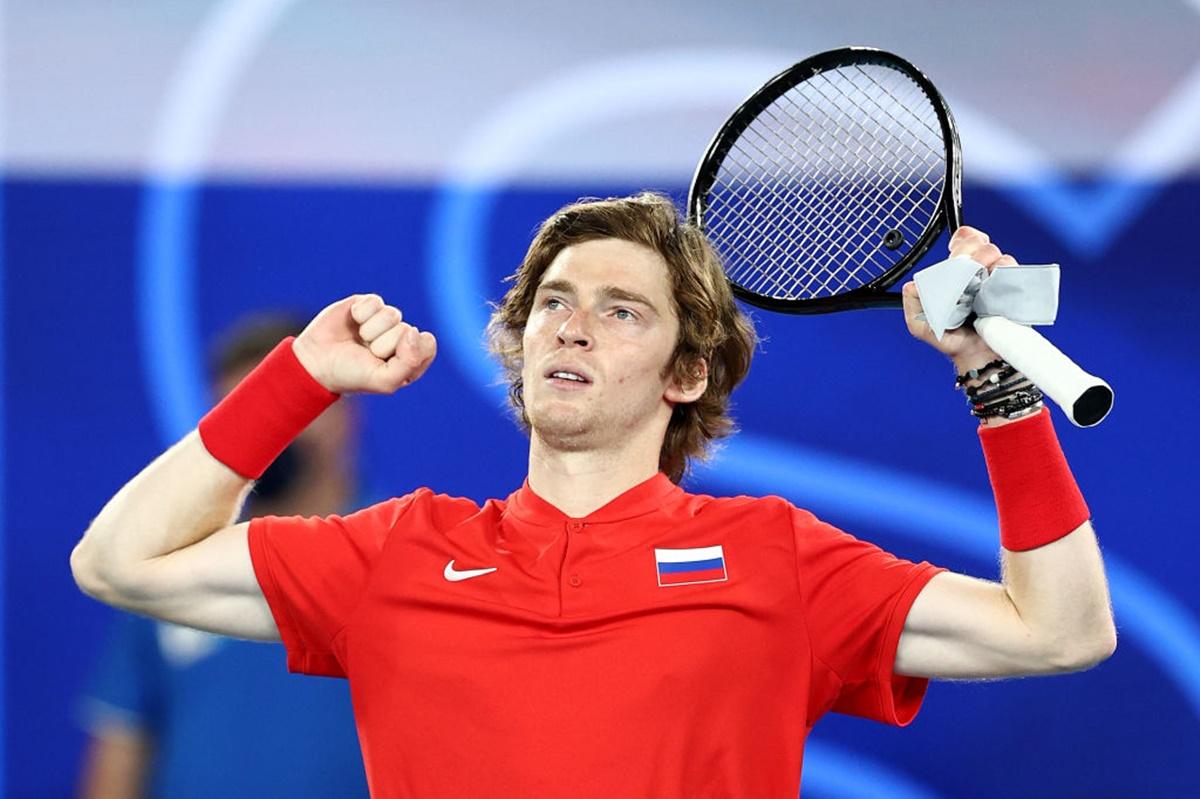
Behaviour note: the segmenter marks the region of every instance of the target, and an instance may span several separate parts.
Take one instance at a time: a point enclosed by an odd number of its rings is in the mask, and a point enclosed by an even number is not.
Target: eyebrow
[[[597,289],[596,294],[599,298],[637,303],[645,306],[655,313],[659,313],[657,306],[642,294],[611,285],[604,285]],[[577,295],[577,290],[571,282],[561,279],[555,279],[543,283],[537,288],[537,293],[548,291],[566,294],[573,297]]]

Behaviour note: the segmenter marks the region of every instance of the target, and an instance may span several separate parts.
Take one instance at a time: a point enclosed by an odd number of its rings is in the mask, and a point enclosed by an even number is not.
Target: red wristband
[[[339,395],[329,391],[313,378],[295,356],[292,345],[295,337],[287,337],[214,408],[201,420],[198,427],[201,440],[209,453],[243,477],[257,479],[298,434],[338,399]]]
[[[980,427],[979,433],[998,511],[1001,545],[1011,551],[1025,551],[1040,547],[1062,538],[1088,520],[1090,513],[1071,473],[1056,436],[1047,408],[1025,419],[997,427]]]

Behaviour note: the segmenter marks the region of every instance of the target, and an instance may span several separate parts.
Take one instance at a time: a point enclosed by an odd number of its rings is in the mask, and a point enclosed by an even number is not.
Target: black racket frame
[[[935,214],[909,251],[892,267],[866,284],[844,294],[808,299],[785,299],[766,296],[747,290],[730,280],[734,295],[753,305],[770,310],[795,314],[815,314],[858,309],[899,307],[902,303],[901,294],[886,291],[926,254],[948,223],[952,230],[961,226],[962,214],[961,176],[962,168],[959,135],[949,107],[933,83],[911,63],[897,55],[877,48],[853,46],[825,51],[798,62],[769,80],[738,107],[713,138],[693,177],[687,203],[689,220],[704,230],[708,195],[723,162],[735,142],[759,114],[785,93],[809,78],[828,70],[853,64],[869,63],[893,68],[909,76],[932,102],[946,145],[946,173],[942,196],[942,213]]]

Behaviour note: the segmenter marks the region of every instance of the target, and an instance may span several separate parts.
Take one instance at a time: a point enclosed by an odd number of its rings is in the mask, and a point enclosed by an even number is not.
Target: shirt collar
[[[664,473],[658,472],[652,477],[629,489],[589,515],[574,520],[590,524],[596,524],[617,522],[643,515],[661,509],[683,494],[682,489],[671,481]],[[522,487],[507,498],[508,512],[524,523],[542,526],[559,525],[574,519],[538,495],[530,487],[527,477]]]

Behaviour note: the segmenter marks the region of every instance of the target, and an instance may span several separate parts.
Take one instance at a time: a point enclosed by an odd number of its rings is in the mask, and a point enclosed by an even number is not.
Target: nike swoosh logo
[[[446,580],[453,582],[465,580],[481,576],[496,571],[497,567],[479,569],[463,570],[457,570],[453,567],[455,562],[452,558],[447,564],[444,570],[444,576]]]

